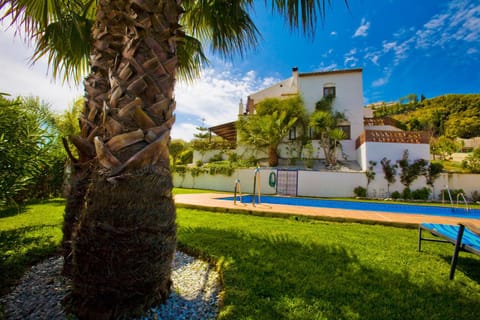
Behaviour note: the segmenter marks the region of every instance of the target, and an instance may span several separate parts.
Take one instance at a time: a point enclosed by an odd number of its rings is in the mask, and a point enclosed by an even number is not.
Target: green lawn
[[[239,214],[227,214],[179,208],[177,212],[179,246],[192,253],[198,254],[216,263],[221,273],[224,286],[224,300],[220,319],[476,319],[480,313],[480,258],[470,254],[461,253],[454,282],[448,280],[449,265],[453,246],[444,244],[426,243],[422,253],[416,252],[417,230],[382,226],[316,221],[292,218],[288,219],[259,217]],[[22,213],[0,212],[0,286],[3,295],[5,286],[18,279],[27,266],[55,253],[61,237],[61,224],[64,202],[55,200],[30,206]]]

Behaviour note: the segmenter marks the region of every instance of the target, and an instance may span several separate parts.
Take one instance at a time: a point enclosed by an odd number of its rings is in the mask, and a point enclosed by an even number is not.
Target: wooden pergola
[[[219,136],[228,141],[235,142],[236,142],[237,138],[236,121],[232,122],[230,122],[215,126],[208,128],[211,135],[212,132]]]

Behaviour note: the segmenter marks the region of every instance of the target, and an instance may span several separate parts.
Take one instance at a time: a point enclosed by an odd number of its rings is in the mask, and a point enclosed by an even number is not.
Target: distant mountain
[[[480,136],[480,94],[449,94],[419,101],[416,98],[410,99],[408,103],[397,103],[393,104],[376,106],[374,110],[374,117],[383,117],[387,116],[399,121],[402,129],[409,130],[422,130],[431,131],[434,136],[446,135],[450,137],[469,138]]]

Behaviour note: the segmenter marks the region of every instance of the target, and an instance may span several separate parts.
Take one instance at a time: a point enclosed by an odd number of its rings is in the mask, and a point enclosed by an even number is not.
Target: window
[[[336,126],[340,129],[345,133],[345,137],[344,140],[350,140],[351,138],[350,125],[338,125],[340,126]]]
[[[295,140],[296,138],[296,128],[294,127],[290,129],[289,134],[289,140]]]
[[[334,86],[327,86],[323,88],[323,96],[326,97],[335,97],[336,95],[336,87]]]

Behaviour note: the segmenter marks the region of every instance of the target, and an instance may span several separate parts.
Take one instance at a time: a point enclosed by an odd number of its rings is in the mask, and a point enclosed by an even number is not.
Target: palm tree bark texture
[[[182,9],[179,1],[127,0],[99,0],[97,6],[97,16],[92,32],[91,72],[85,80],[85,108],[81,118],[81,135],[70,141],[78,148],[80,162],[76,167],[74,187],[78,192],[71,195],[67,206],[66,215],[71,210],[80,212],[71,236],[71,271],[67,271],[73,279],[72,294],[66,302],[67,307],[81,319],[116,319],[140,314],[153,305],[163,302],[169,297],[171,282],[171,266],[176,243],[175,208],[173,199],[168,147],[175,106],[173,95],[177,63],[176,43],[184,35],[178,22]],[[84,199],[81,205],[74,201],[74,197]]]

